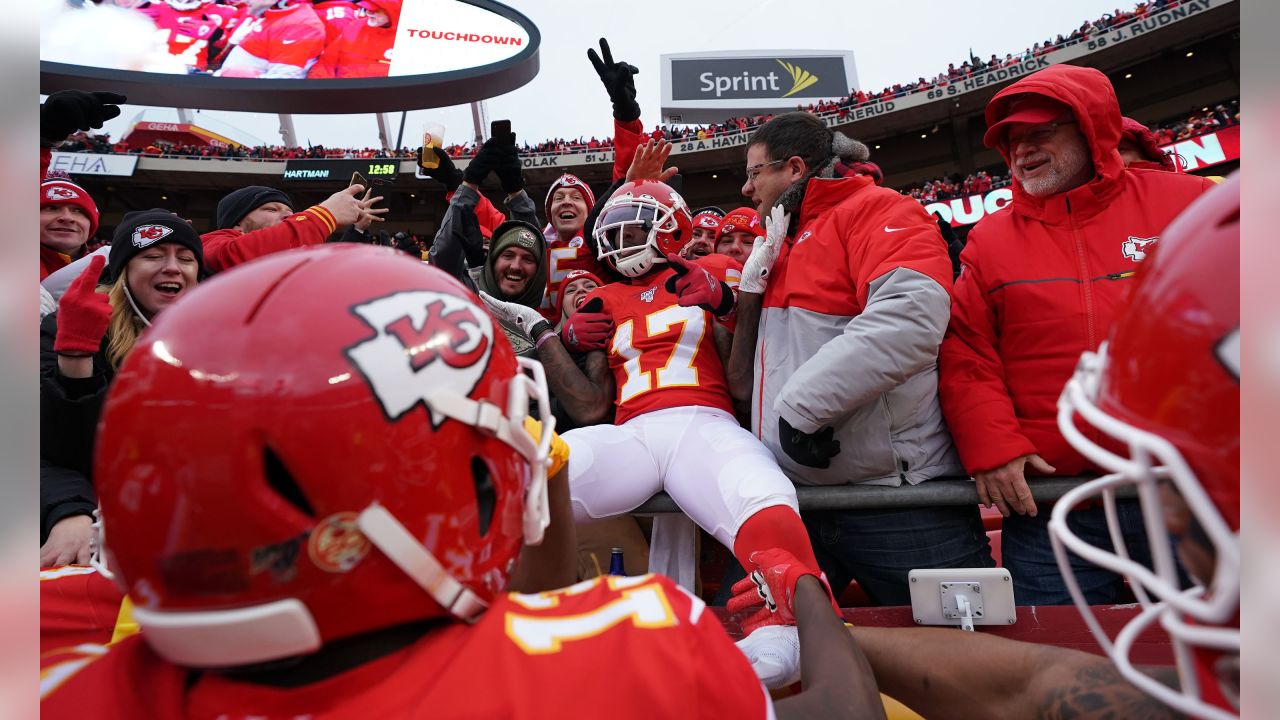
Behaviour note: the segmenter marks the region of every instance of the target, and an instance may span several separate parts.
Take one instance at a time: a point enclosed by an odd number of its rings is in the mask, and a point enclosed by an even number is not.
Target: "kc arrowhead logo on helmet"
[[[426,398],[440,387],[467,396],[473,392],[488,367],[494,341],[493,321],[484,311],[460,297],[433,291],[405,291],[353,307],[352,311],[376,331],[376,335],[350,348],[347,353],[371,386],[389,420],[395,422],[419,403],[428,409],[433,427],[438,428],[446,418]]]

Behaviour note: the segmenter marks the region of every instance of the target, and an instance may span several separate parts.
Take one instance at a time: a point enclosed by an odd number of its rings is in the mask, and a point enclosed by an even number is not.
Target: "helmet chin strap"
[[[489,606],[484,600],[452,576],[432,553],[412,536],[406,528],[381,504],[374,502],[358,515],[357,523],[361,532],[398,567],[449,613],[467,622],[473,622]]]

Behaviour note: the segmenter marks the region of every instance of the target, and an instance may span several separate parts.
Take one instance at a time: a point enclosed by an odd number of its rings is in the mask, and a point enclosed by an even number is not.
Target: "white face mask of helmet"
[[[601,214],[593,231],[599,250],[598,259],[607,262],[621,274],[628,277],[639,277],[650,271],[656,264],[666,264],[665,252],[673,251],[670,247],[681,233],[677,217],[677,208],[666,205],[649,195],[632,195],[628,193],[612,198]]]
[[[198,8],[203,4],[201,0],[167,0],[167,4],[172,8],[179,11],[190,11]]]

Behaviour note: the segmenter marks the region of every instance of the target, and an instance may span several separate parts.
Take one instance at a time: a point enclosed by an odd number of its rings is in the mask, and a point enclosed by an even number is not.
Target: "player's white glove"
[[[769,216],[765,219],[766,235],[762,238],[755,239],[751,253],[744,264],[742,274],[742,279],[739,285],[739,292],[763,294],[767,285],[768,276],[777,257],[789,225],[790,215],[779,205],[772,208]]]
[[[530,339],[536,343],[540,336],[552,330],[549,322],[535,309],[519,304],[499,300],[480,290],[480,296],[494,317],[518,328],[524,332]]]
[[[800,647],[797,628],[793,625],[768,625],[760,627],[746,637],[735,643],[739,650],[747,657],[759,679],[770,689],[782,688],[801,680],[800,655]]]

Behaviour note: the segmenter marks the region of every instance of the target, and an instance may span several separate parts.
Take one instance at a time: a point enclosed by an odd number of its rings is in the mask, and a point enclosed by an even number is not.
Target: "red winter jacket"
[[[336,221],[328,210],[320,206],[315,206],[289,216],[276,225],[246,233],[235,229],[216,230],[201,236],[205,266],[212,274],[229,268],[272,253],[299,247],[323,243],[336,228]]]
[[[1063,438],[1056,425],[1056,403],[1083,350],[1097,350],[1125,305],[1136,267],[1175,215],[1215,183],[1197,176],[1124,168],[1116,149],[1121,135],[1121,115],[1112,86],[1102,72],[1060,64],[1035,73],[999,92],[985,108],[988,127],[1005,115],[1011,95],[1037,93],[1068,104],[1089,144],[1097,175],[1087,184],[1048,198],[1030,197],[1014,179],[1010,211],[987,215],[973,228],[961,256],[962,271],[953,288],[950,326],[940,352],[940,396],[946,420],[968,473],[994,469],[1023,454],[1038,453],[1063,476],[1094,470]]]

